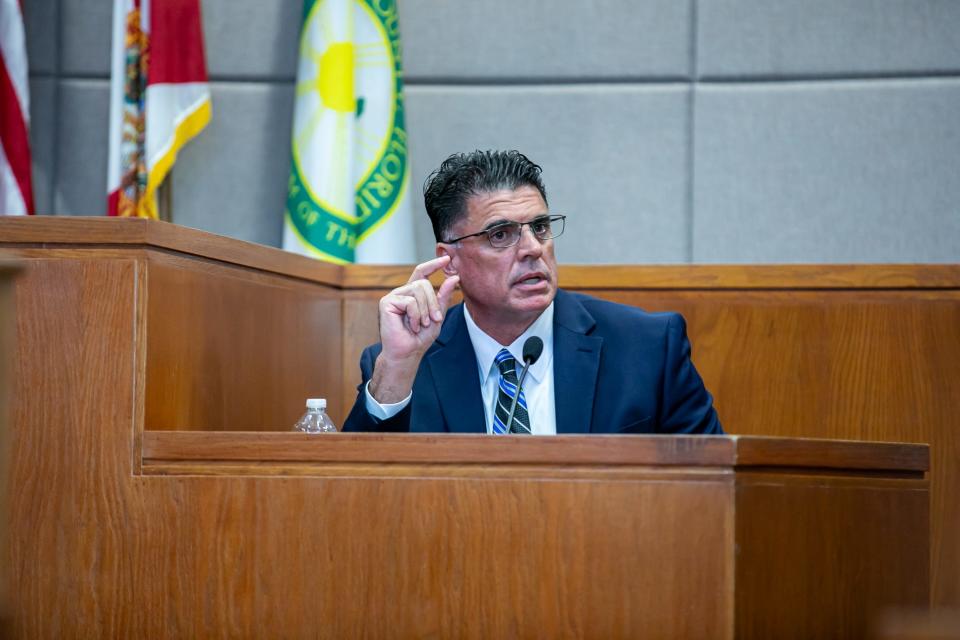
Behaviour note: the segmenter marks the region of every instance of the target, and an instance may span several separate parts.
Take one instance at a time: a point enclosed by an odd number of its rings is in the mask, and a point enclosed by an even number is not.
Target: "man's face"
[[[523,226],[518,244],[507,248],[493,248],[484,234],[465,239],[455,245],[437,244],[437,255],[450,254],[452,259],[446,271],[460,275],[460,287],[472,315],[479,326],[492,335],[494,331],[520,327],[519,335],[554,299],[557,286],[557,270],[553,239],[542,241],[536,238],[529,226]],[[503,190],[472,196],[467,200],[466,215],[448,231],[452,238],[478,232],[503,222],[528,222],[547,213],[547,207],[537,188],[524,186],[514,190]]]

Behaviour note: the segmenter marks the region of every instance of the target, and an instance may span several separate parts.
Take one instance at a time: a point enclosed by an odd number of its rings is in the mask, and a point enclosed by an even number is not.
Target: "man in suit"
[[[684,320],[679,314],[649,312],[558,289],[554,239],[564,231],[565,218],[549,213],[540,167],[518,152],[480,151],[450,156],[425,183],[425,202],[437,242],[437,258],[417,266],[408,282],[385,296],[379,303],[380,343],[367,348],[361,358],[362,381],[356,402],[344,426],[344,431],[411,431],[541,435],[584,433],[723,433],[711,398],[691,361]],[[518,375],[525,342],[533,335],[543,339],[543,354],[531,365],[517,398]],[[436,291],[427,278],[441,269],[446,278]],[[465,302],[447,310],[453,293],[459,285]]]

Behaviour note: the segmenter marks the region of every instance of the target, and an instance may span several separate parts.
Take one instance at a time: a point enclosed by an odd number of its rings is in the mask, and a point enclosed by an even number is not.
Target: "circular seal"
[[[300,44],[292,143],[292,164],[286,211],[287,222],[310,252],[336,262],[352,262],[355,245],[391,215],[403,196],[409,166],[402,96],[402,75],[396,0],[315,0],[306,4]]]

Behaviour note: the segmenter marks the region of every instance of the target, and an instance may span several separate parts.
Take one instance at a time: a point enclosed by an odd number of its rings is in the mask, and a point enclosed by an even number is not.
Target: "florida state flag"
[[[179,149],[205,127],[211,116],[211,102],[205,62],[199,0],[115,0],[113,26],[113,47],[111,93],[110,146],[108,172],[108,215],[157,218],[156,191],[173,165]]]

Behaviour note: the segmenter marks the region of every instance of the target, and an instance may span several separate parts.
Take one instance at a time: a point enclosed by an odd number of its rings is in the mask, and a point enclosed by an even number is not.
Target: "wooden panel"
[[[960,607],[960,441],[954,418],[960,387],[960,265],[758,265],[723,266],[640,267],[634,266],[561,267],[561,284],[592,295],[654,311],[678,311],[686,317],[695,362],[715,400],[722,424],[729,433],[801,437],[931,443],[931,564],[932,600],[935,605]],[[409,268],[346,267],[343,280],[347,287],[358,287],[345,311],[345,322],[357,327],[344,343],[344,403],[352,402],[360,372],[354,365],[363,347],[378,340],[376,323],[360,320],[376,317],[376,302],[389,286],[396,286],[408,278]]]
[[[914,471],[920,473],[929,469],[929,447],[925,445],[911,445],[892,443],[747,436],[735,436],[736,450],[736,466],[742,470],[750,466],[765,466],[805,467],[823,469],[870,470],[893,470]]]
[[[653,310],[676,310],[687,317],[695,362],[715,398],[722,425],[730,433],[930,443],[931,449],[931,556],[932,602],[941,606],[960,605],[960,459],[960,439],[954,424],[960,389],[960,290],[928,291],[836,290],[828,291],[737,292],[608,292],[604,297]]]
[[[912,289],[941,288],[956,289],[960,280],[960,265],[845,264],[789,265],[698,265],[652,266],[625,265],[595,266],[560,266],[560,282],[563,287],[580,290],[630,290],[653,289],[674,290],[773,289],[812,289],[907,288]]]
[[[137,585],[151,582],[151,568],[138,562],[125,546],[138,505],[130,499],[128,478],[132,475],[133,395],[134,361],[130,353],[134,338],[136,260],[29,260],[17,285],[17,339],[14,376],[14,404],[11,449],[10,544],[3,552],[11,573],[16,635],[20,637],[118,637],[134,610]]]
[[[49,250],[62,247],[105,248],[114,247],[133,248],[156,248],[299,278],[338,287],[341,279],[340,267],[267,246],[246,242],[160,221],[136,218],[37,216],[33,217],[0,217],[0,244],[12,248],[42,247]]]
[[[147,537],[138,544],[125,540],[125,547],[152,576],[137,591],[152,606],[135,608],[119,628],[147,637],[202,637],[207,635],[281,637],[719,637],[728,637],[732,624],[730,592],[732,566],[723,550],[732,535],[729,484],[595,481],[400,479],[387,482],[378,478],[191,478],[142,478],[136,517]],[[90,636],[121,617],[116,612],[99,621],[87,618],[77,633]],[[701,526],[688,526],[695,517]]]
[[[340,424],[353,399],[360,348],[376,340],[376,300],[391,286],[406,281],[410,267],[333,267],[274,250],[149,221],[99,219],[0,220],[0,245],[27,259],[30,290],[28,306],[18,311],[17,381],[22,387],[14,415],[16,464],[12,472],[17,530],[8,559],[22,583],[27,619],[46,635],[115,635],[148,617],[168,635],[194,635],[190,611],[208,620],[229,618],[228,630],[240,628],[248,584],[231,583],[239,575],[222,567],[205,575],[229,601],[225,614],[178,600],[206,591],[186,575],[207,556],[170,554],[171,541],[189,544],[190,529],[139,541],[132,549],[119,544],[129,530],[149,530],[153,511],[173,520],[179,508],[196,515],[191,526],[219,522],[228,532],[192,544],[226,550],[208,561],[241,566],[237,549],[262,544],[233,528],[274,508],[266,498],[317,472],[316,503],[291,502],[296,509],[323,510],[337,475],[374,474],[373,463],[310,463],[218,462],[149,462],[148,473],[209,473],[218,477],[140,477],[139,433],[147,414],[145,395],[154,394],[149,410],[161,412],[157,426],[288,429],[291,417],[270,417],[277,407],[295,403],[294,418],[309,390],[283,398],[280,386],[262,380],[293,372],[287,379],[304,384],[306,345],[293,355],[271,360],[265,342],[277,343],[273,332],[255,331],[244,313],[257,306],[258,322],[311,337],[318,331],[286,308],[344,300],[338,343],[329,347],[346,379],[329,393],[332,415]],[[956,265],[562,267],[563,285],[653,309],[679,310],[687,316],[696,361],[716,398],[723,423],[730,432],[931,442],[932,595],[935,604],[960,606],[960,441],[950,421],[960,379],[960,268]],[[154,576],[152,566],[169,566],[164,585],[141,595],[158,606],[145,613],[130,608]],[[80,631],[59,627],[72,601],[83,620]],[[596,467],[584,481],[603,483],[625,465]],[[514,462],[515,481],[526,481],[543,468]],[[379,465],[381,473],[415,474],[416,463]],[[160,365],[150,363],[162,344],[183,352]],[[495,467],[474,465],[475,479],[494,486]],[[246,392],[254,371],[262,365],[259,401]],[[237,291],[246,276],[265,296],[246,297]],[[301,288],[330,287],[330,295],[302,296]],[[197,385],[198,367],[212,367],[217,374]],[[171,295],[169,315],[151,287]],[[643,480],[651,470],[632,468],[630,482]],[[233,472],[248,476],[209,488]],[[259,411],[269,416],[254,424],[242,422]],[[167,403],[182,422],[162,417]],[[183,278],[180,273],[189,261],[197,275]],[[146,496],[154,490],[165,503],[153,504]],[[435,464],[424,475],[440,480]],[[222,417],[236,407],[240,419]]]
[[[219,466],[184,476],[141,475],[137,461],[138,377],[130,345],[143,343],[143,258],[89,260],[34,260],[28,266],[18,320],[18,406],[15,413],[12,520],[16,525],[7,557],[13,572],[17,635],[24,637],[166,637],[239,636],[558,637],[730,637],[733,629],[733,481],[715,469],[702,475],[687,467],[656,469],[614,465],[580,471],[576,478],[506,460],[454,476],[430,477],[431,464],[408,463],[409,478],[385,476],[383,463],[322,477],[282,475],[254,460],[228,477]],[[691,446],[709,452],[717,439],[651,440],[661,455],[689,455]],[[320,449],[331,441],[356,442],[357,437],[336,435],[326,439],[267,433],[264,438],[296,446],[293,437]],[[231,435],[145,432],[144,448],[154,439]],[[442,440],[427,436],[435,451],[445,448]],[[508,443],[486,440],[505,452]],[[335,474],[344,463],[329,462]]]
[[[908,609],[900,609],[891,611],[878,623],[874,637],[880,640],[960,640],[960,609],[940,609],[928,610],[924,608]]]
[[[263,429],[289,430],[303,412],[306,397],[326,397],[332,414],[341,416],[341,305],[338,292],[301,281],[184,258],[149,252],[148,267],[145,429]]]
[[[736,563],[736,638],[789,638],[866,637],[885,609],[926,606],[929,596],[928,554],[929,550],[927,484],[924,480],[893,480],[811,477],[786,477],[779,475],[742,473],[737,476],[736,540],[738,552]],[[876,573],[878,559],[882,559],[882,572]]]
[[[386,637],[620,636],[728,637],[732,623],[732,557],[722,551],[732,542],[731,481],[723,478],[689,483],[668,474],[647,482],[635,482],[625,470],[609,478],[563,480],[515,475],[517,466],[503,465],[499,476],[384,480],[380,475],[329,477],[154,477],[137,475],[132,459],[136,416],[134,360],[129,353],[136,334],[138,272],[136,260],[67,261],[43,260],[29,268],[22,314],[18,315],[18,397],[29,399],[17,408],[12,513],[16,527],[7,556],[15,583],[16,636],[34,638],[85,637]]]
[[[144,461],[180,460],[185,461],[282,461],[459,464],[463,465],[516,464],[552,466],[575,465],[645,465],[678,466],[682,465],[779,468],[783,470],[800,468],[914,472],[922,478],[930,463],[926,445],[791,439],[743,436],[680,436],[670,437],[623,435],[564,436],[521,438],[494,438],[470,434],[385,434],[369,433],[320,435],[291,433],[240,432],[165,432],[144,434],[142,452]]]
[[[213,432],[169,432],[144,434],[143,460],[244,461],[284,461],[453,464],[477,465],[488,464],[522,464],[552,466],[575,465],[698,465],[707,466],[732,465],[736,457],[736,440],[723,437],[701,437],[653,438],[641,436],[561,436],[545,438],[492,439],[483,435],[461,434],[450,435],[410,434],[318,434],[242,432],[228,434]],[[611,438],[616,438],[616,446],[611,446]]]
[[[579,290],[702,289],[757,289],[892,288],[956,288],[960,282],[960,265],[912,265],[822,264],[818,265],[672,265],[668,266],[638,265],[559,265],[559,279],[562,287]],[[406,282],[412,270],[412,266],[349,265],[344,267],[341,283],[344,288],[387,290],[397,287]],[[432,280],[438,285],[443,276],[437,274]]]
[[[343,368],[341,374],[341,406],[344,412],[338,417],[331,416],[338,425],[342,425],[345,420],[357,397],[357,388],[361,380],[359,362],[363,349],[379,340],[378,301],[385,292],[376,292],[368,294],[349,291],[344,293],[343,308],[343,340],[341,345]]]
[[[834,291],[796,291],[788,292],[707,292],[607,293],[606,298],[656,311],[672,309],[687,317],[697,366],[715,397],[724,425],[728,432],[873,440],[923,441],[918,429],[939,429],[960,389],[960,344],[960,292]]]
[[[19,271],[18,267],[8,261],[0,253],[0,550],[8,549],[9,512],[8,501],[9,489],[10,439],[11,435],[9,417],[11,390],[10,369],[13,363],[14,351],[14,333],[15,313],[14,309],[13,282]],[[8,637],[11,633],[12,611],[9,590],[9,563],[0,561],[0,637]]]

